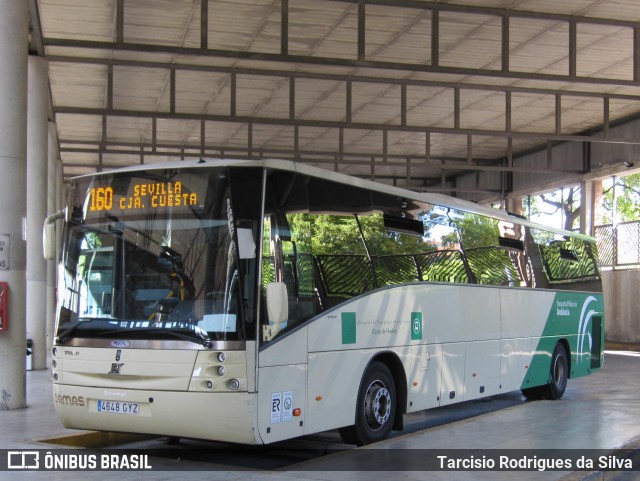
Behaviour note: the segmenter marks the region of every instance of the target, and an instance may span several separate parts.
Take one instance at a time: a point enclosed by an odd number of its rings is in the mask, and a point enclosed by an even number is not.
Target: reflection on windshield
[[[169,206],[160,208],[150,204],[144,212],[144,203],[139,210],[119,209],[120,199],[127,197],[141,182],[139,178],[105,176],[78,186],[76,205],[85,207],[82,218],[73,219],[66,235],[66,257],[63,261],[63,296],[59,322],[58,336],[100,337],[116,335],[123,338],[162,338],[237,339],[239,327],[237,254],[234,247],[229,194],[224,176],[210,176],[216,183],[215,188],[202,182],[202,173],[197,180],[202,190],[192,195],[201,202],[198,206]],[[102,202],[101,209],[91,208],[96,202],[87,200],[100,189],[109,193],[109,202]],[[192,176],[184,174],[179,181],[186,194]]]

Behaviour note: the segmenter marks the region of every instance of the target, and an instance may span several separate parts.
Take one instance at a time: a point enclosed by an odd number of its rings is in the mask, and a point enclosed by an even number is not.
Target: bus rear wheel
[[[549,378],[549,383],[545,385],[537,387],[522,390],[525,397],[530,400],[537,400],[541,399],[552,400],[557,400],[561,399],[565,392],[568,379],[569,367],[568,356],[564,346],[560,343],[557,343],[554,349],[551,360]]]
[[[561,343],[557,343],[552,356],[550,370],[550,379],[549,383],[541,388],[541,395],[543,399],[554,400],[561,399],[566,389],[569,371],[569,366],[567,353],[564,347]]]
[[[359,389],[356,411],[355,425],[340,429],[340,434],[344,442],[360,446],[383,440],[388,436],[392,429],[396,413],[397,403],[395,385],[392,374],[387,366],[381,362],[375,361],[366,370]]]

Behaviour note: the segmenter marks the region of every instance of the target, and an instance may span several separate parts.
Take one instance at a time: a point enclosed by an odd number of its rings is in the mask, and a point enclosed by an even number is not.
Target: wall
[[[640,270],[617,270],[615,271],[603,271],[602,274],[605,299],[605,337],[608,342],[617,342],[634,345],[640,345]]]

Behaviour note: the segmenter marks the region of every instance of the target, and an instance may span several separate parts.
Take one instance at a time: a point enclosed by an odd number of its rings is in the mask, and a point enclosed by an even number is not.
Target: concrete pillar
[[[47,215],[51,214],[58,211],[58,191],[57,180],[58,146],[56,124],[53,122],[48,122],[48,148],[47,177],[48,181],[47,186]],[[56,273],[57,257],[47,263],[47,281],[46,316],[46,346],[49,347],[52,345],[54,334],[53,330],[55,321],[56,283]],[[57,230],[61,227],[56,226]]]
[[[583,181],[580,186],[581,192],[580,226],[580,232],[592,236],[594,235],[594,222],[595,208],[594,203],[595,199],[594,190],[594,181]]]
[[[27,267],[26,271],[27,289],[26,301],[27,337],[33,340],[33,350],[32,359],[33,369],[46,369],[46,355],[48,348],[46,341],[46,262],[43,256],[42,245],[42,228],[46,217],[47,201],[48,126],[48,62],[42,57],[30,56],[28,60],[28,100],[27,123]]]
[[[57,210],[65,209],[67,196],[66,187],[64,183],[63,166],[62,162],[59,158],[56,165],[56,173],[57,205]],[[60,259],[60,254],[62,242],[62,236],[63,230],[60,225],[56,230],[56,255],[55,259]]]
[[[0,89],[0,239],[6,243],[1,259],[7,262],[4,267],[0,267],[0,281],[8,282],[8,330],[0,333],[0,410],[26,407],[25,358],[26,347],[25,292],[26,248],[23,229],[26,213],[27,64],[28,44],[28,2],[21,0],[0,0]]]
[[[602,180],[597,180],[593,182],[594,209],[594,227],[604,225],[604,217],[605,213],[604,204],[604,199],[603,184]]]
[[[523,197],[508,197],[505,201],[505,209],[509,212],[520,215],[524,214],[523,213]]]

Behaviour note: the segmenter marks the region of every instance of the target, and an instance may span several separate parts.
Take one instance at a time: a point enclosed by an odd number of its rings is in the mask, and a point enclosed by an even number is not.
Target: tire
[[[392,429],[394,423],[397,407],[397,400],[395,384],[390,370],[386,365],[375,360],[366,370],[359,388],[356,409],[355,425],[340,429],[340,435],[345,443],[361,446],[383,440],[388,436]]]
[[[567,353],[564,347],[561,343],[557,343],[554,349],[551,360],[549,383],[541,387],[541,398],[549,400],[557,400],[561,399],[566,389],[569,371],[569,366]]]
[[[569,369],[568,356],[564,347],[561,343],[557,343],[554,349],[551,360],[549,378],[549,383],[545,385],[531,388],[523,389],[522,394],[529,400],[539,400],[543,399],[550,400],[557,400],[561,399],[565,391],[568,379]]]
[[[525,398],[530,401],[533,401],[542,399],[541,387],[532,387],[534,388],[530,388],[522,389],[521,391]]]

